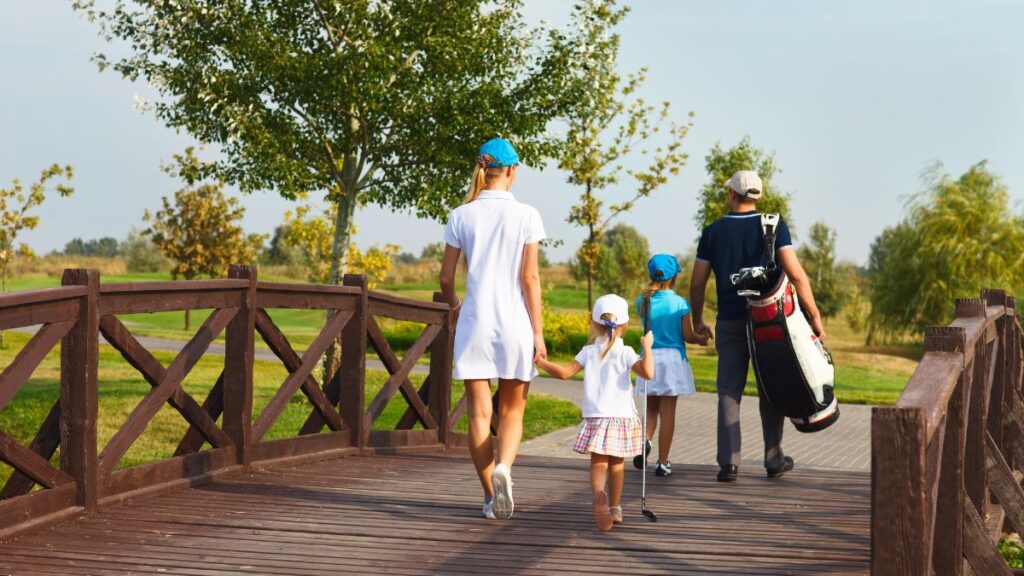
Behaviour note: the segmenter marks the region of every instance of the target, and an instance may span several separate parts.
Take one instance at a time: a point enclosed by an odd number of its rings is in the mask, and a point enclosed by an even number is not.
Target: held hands
[[[695,335],[699,338],[703,340],[699,345],[706,345],[708,341],[713,339],[714,337],[712,330],[705,322],[701,322],[694,327]]]
[[[545,342],[542,334],[534,334],[534,343],[535,353],[533,361],[535,365],[542,360],[547,360],[548,355]]]
[[[654,340],[653,332],[649,330],[642,338],[642,345],[644,350],[651,350],[652,346],[653,346]]]

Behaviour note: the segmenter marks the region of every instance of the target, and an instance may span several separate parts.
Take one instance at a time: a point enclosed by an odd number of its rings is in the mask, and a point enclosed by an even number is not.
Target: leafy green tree
[[[150,107],[168,127],[187,131],[203,143],[220,145],[221,159],[211,170],[245,192],[275,190],[288,199],[319,191],[335,206],[328,280],[341,282],[356,207],[367,202],[440,219],[462,198],[478,144],[498,134],[514,140],[524,159],[537,164],[554,152],[555,142],[545,134],[550,120],[560,115],[569,100],[561,82],[578,61],[562,49],[564,34],[553,30],[547,35],[525,24],[519,0],[390,0],[225,0],[221,2],[114,0],[104,9],[93,0],[75,0],[72,6],[98,24],[103,38],[122,41],[117,57],[95,56],[100,69],[111,68],[130,81],[147,81],[161,95]]]
[[[132,228],[119,246],[119,252],[125,260],[128,271],[134,273],[150,273],[171,270],[172,264],[160,251],[148,237]]]
[[[587,273],[588,307],[592,306],[594,277],[602,260],[602,236],[617,216],[630,210],[638,200],[649,196],[668,181],[668,176],[677,174],[688,158],[681,148],[683,139],[692,125],[692,111],[686,124],[670,122],[670,104],[666,101],[655,107],[635,94],[645,80],[646,68],[624,78],[616,70],[620,38],[613,30],[629,10],[617,7],[615,0],[585,0],[575,7],[571,25],[579,34],[566,40],[565,46],[583,64],[571,77],[568,90],[575,104],[566,118],[568,127],[558,166],[569,173],[568,183],[583,189],[579,200],[571,209],[568,222],[587,230],[582,247],[576,252],[579,263]],[[628,200],[604,208],[604,201],[597,197],[597,192],[620,183],[623,174],[631,179],[634,192]],[[645,169],[627,169],[623,163],[628,159],[632,165],[642,160],[649,163]],[[664,143],[656,144],[650,141],[664,130]]]
[[[815,222],[809,230],[807,243],[801,245],[797,251],[801,263],[807,273],[814,291],[814,299],[823,318],[834,317],[842,308],[849,293],[840,275],[835,259],[835,245],[836,235],[835,231],[822,222]]]
[[[108,237],[84,241],[80,238],[74,238],[65,244],[64,255],[92,256],[108,258],[112,258],[118,256],[120,247],[118,242],[115,238]]]
[[[444,243],[440,242],[427,244],[422,250],[419,258],[420,262],[441,262],[444,252]]]
[[[27,191],[19,179],[14,179],[9,188],[0,188],[0,291],[6,292],[9,269],[9,265],[19,256],[31,258],[35,255],[27,244],[17,242],[19,234],[25,230],[34,230],[40,223],[39,216],[30,215],[30,211],[42,204],[45,200],[47,191],[55,191],[62,197],[70,196],[74,190],[68,183],[73,178],[73,168],[69,165],[62,167],[55,163],[42,171],[38,180],[30,184]],[[0,347],[3,347],[3,332],[0,330]],[[53,182],[57,183],[51,188],[47,187]],[[64,182],[56,182],[59,178]]]
[[[982,161],[957,178],[952,178],[938,162],[923,172],[924,189],[909,199],[907,214],[902,222],[885,230],[872,244],[869,265],[871,313],[869,323],[869,342],[919,331],[926,326],[946,324],[953,315],[955,297],[976,296],[982,287],[1004,287],[1015,293],[1024,287],[1024,219],[1010,208],[1008,188],[989,169],[986,162]]]
[[[620,223],[606,231],[601,238],[601,255],[596,267],[595,281],[602,292],[618,294],[630,300],[631,295],[637,294],[647,280],[646,263],[650,256],[648,241],[635,227]]]
[[[299,206],[294,215],[290,212],[285,214],[284,236],[281,241],[299,253],[305,265],[307,278],[310,282],[321,283],[327,282],[329,275],[329,255],[331,248],[331,224],[334,220],[333,207],[329,207],[320,214],[315,213],[310,206]],[[398,253],[399,247],[393,244],[375,245],[363,252],[353,243],[348,249],[350,256],[349,268],[352,273],[367,275],[368,287],[374,288],[377,283],[383,282],[391,268],[393,256]],[[354,238],[355,230],[349,235]]]
[[[762,180],[764,190],[762,198],[758,203],[758,210],[763,213],[780,213],[792,231],[794,227],[789,208],[790,194],[772,187],[772,179],[780,171],[776,165],[774,152],[768,153],[752,145],[749,136],[745,136],[737,145],[725,150],[717,142],[705,158],[705,169],[710,179],[700,190],[699,205],[695,220],[700,230],[729,212],[728,193],[725,184],[738,170],[755,170]]]
[[[174,156],[175,163],[164,167],[165,172],[184,181],[187,186],[175,192],[173,201],[163,196],[162,208],[154,213],[145,212],[144,219],[150,226],[143,232],[166,257],[174,263],[171,272],[173,279],[182,278],[189,280],[202,276],[220,277],[232,263],[253,263],[267,235],[245,234],[240,223],[245,210],[236,198],[228,198],[222,193],[225,184],[222,180],[198,183],[197,178],[204,172],[202,164],[194,154],[192,148],[187,148],[184,154]],[[190,311],[185,311],[185,329],[190,330]]]

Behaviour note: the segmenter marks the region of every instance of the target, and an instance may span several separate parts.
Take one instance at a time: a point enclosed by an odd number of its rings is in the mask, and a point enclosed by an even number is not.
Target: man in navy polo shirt
[[[745,298],[738,295],[738,287],[731,283],[729,276],[742,268],[767,264],[760,217],[755,205],[762,197],[762,183],[755,171],[739,171],[726,183],[731,212],[705,228],[700,238],[691,280],[690,297],[695,333],[712,336],[711,328],[702,321],[706,286],[711,272],[715,273],[718,301],[718,313],[716,325],[718,358],[717,386],[718,400],[717,460],[720,468],[717,478],[723,482],[736,481],[741,451],[740,404],[747,377],[750,357],[746,333],[747,306]],[[776,261],[780,264],[794,286],[801,305],[811,318],[811,327],[820,339],[825,337],[820,315],[814,300],[809,281],[797,257],[787,225],[780,219],[776,237]],[[778,478],[794,468],[793,458],[784,455],[781,446],[784,420],[763,397],[759,404],[765,448],[764,464],[769,478]]]

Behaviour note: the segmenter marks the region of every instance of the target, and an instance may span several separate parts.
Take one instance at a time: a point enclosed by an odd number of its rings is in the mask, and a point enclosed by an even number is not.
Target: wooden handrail
[[[342,286],[257,281],[255,268],[232,265],[228,279],[101,284],[96,271],[66,270],[64,287],[0,294],[0,328],[44,325],[0,376],[0,410],[9,402],[57,341],[61,341],[61,395],[29,448],[21,445],[0,429],[0,459],[15,463],[16,471],[0,491],[0,539],[15,532],[21,525],[97,509],[139,493],[208,480],[215,475],[245,471],[252,463],[412,447],[440,449],[450,444],[451,351],[454,316],[447,303],[420,301],[367,290],[364,277],[347,276]],[[105,448],[97,444],[99,337],[101,333],[152,387]],[[205,308],[214,310],[174,362],[164,368],[116,315]],[[191,426],[171,458],[120,470],[116,465],[164,403],[172,405]],[[259,333],[290,372],[277,394],[254,422],[252,411],[253,393],[254,339]],[[329,321],[310,349],[300,355],[273,322],[272,313],[275,308],[326,310]],[[221,330],[225,335],[224,369],[202,403],[182,390],[181,383]],[[377,327],[374,315],[426,323],[423,334],[404,359],[398,359],[382,334],[369,332]],[[293,394],[300,391],[313,403],[313,411],[295,438],[262,440]],[[365,358],[367,342],[372,338],[393,374],[370,412],[365,408]],[[396,430],[371,431],[374,415],[399,391],[410,407]],[[322,351],[337,336],[342,340],[342,365],[320,383],[313,375]],[[430,374],[419,391],[407,379],[417,358],[430,349]],[[60,467],[47,463],[60,447]],[[412,430],[417,421],[427,429]],[[213,448],[199,451],[205,441]]]
[[[1004,516],[1015,530],[1024,532],[1024,495],[1013,473],[1024,465],[1024,410],[1021,400],[1022,381],[1021,323],[1012,298],[998,290],[983,290],[981,299],[957,299],[955,320],[947,326],[925,330],[925,354],[895,406],[872,409],[872,574],[899,575],[961,574],[965,560],[977,574],[1011,574],[994,543],[1000,536]]]

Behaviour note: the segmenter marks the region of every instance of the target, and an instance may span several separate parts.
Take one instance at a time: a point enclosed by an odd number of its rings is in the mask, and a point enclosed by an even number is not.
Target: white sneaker
[[[512,482],[509,468],[504,464],[498,464],[493,470],[491,478],[493,494],[492,509],[494,514],[497,519],[507,520],[513,515],[514,505],[512,494]]]
[[[482,514],[484,518],[489,519],[496,519],[493,509],[493,500],[485,500],[482,510]]]

